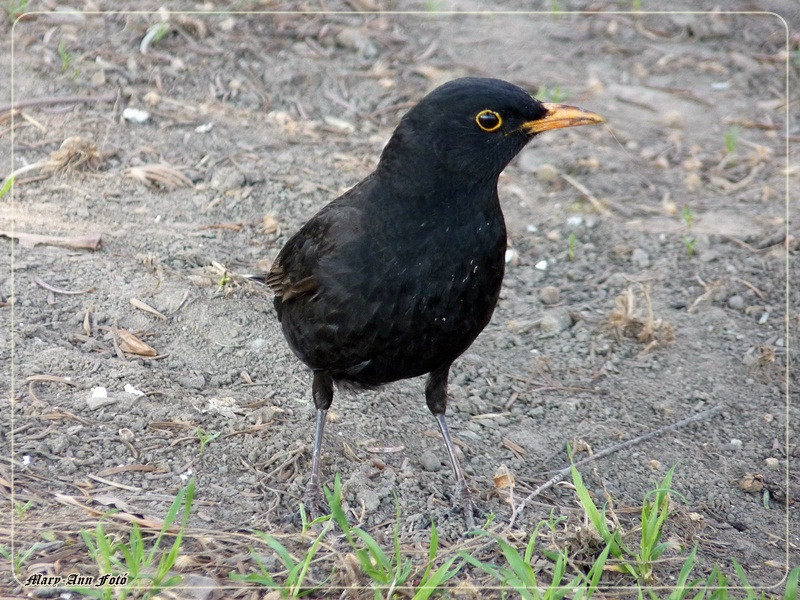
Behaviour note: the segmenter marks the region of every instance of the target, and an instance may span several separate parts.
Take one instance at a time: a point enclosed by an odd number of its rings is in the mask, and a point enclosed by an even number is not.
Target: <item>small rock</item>
[[[98,70],[93,73],[90,79],[91,84],[95,87],[100,87],[106,84],[106,78],[105,74],[103,70]]]
[[[539,300],[544,304],[549,305],[553,305],[558,303],[560,299],[560,291],[558,287],[552,286],[544,286],[539,290],[538,295]]]
[[[626,286],[628,282],[628,280],[625,274],[620,272],[616,272],[609,276],[606,280],[606,285],[611,288],[620,288]]]
[[[431,450],[426,450],[420,455],[419,460],[420,464],[424,470],[433,472],[438,471],[441,467],[441,462],[437,455]]]
[[[344,28],[337,34],[336,39],[337,44],[343,47],[357,51],[366,58],[373,58],[378,55],[378,49],[371,39],[364,34],[360,29],[354,28]]]
[[[774,457],[768,457],[765,461],[766,466],[771,469],[778,469],[780,465],[780,460]]]
[[[537,262],[534,266],[537,270],[545,271],[548,267],[548,261],[546,260],[542,260]]]
[[[118,399],[111,397],[109,397],[105,388],[103,387],[93,387],[89,397],[86,401],[88,406],[91,410],[95,410],[104,406],[116,403]]]
[[[559,174],[557,168],[551,164],[547,163],[538,166],[535,170],[535,174],[536,178],[542,181],[547,183],[551,183],[555,182],[558,178]]]
[[[131,107],[123,109],[122,115],[123,119],[127,120],[127,121],[140,124],[145,122],[149,120],[150,116],[149,112],[139,109]]]
[[[369,512],[374,512],[380,504],[380,497],[374,490],[364,487],[356,490],[355,494],[360,504],[364,506],[365,510]]]
[[[552,335],[557,334],[569,328],[572,324],[572,319],[567,309],[553,309],[544,314],[540,322],[540,328],[543,333]]]
[[[505,263],[510,266],[516,266],[520,261],[519,254],[517,250],[513,248],[508,248],[505,253]]]
[[[635,248],[631,254],[631,261],[633,265],[639,268],[645,268],[649,267],[650,263],[649,256],[643,249],[639,248]]]
[[[209,184],[211,188],[220,191],[226,191],[232,189],[241,188],[245,183],[245,176],[237,167],[223,166],[215,170]]]
[[[744,299],[739,295],[734,295],[729,297],[727,303],[729,307],[736,310],[740,310],[744,308]]]
[[[684,123],[684,116],[683,112],[675,110],[670,110],[663,113],[661,118],[662,122],[665,126],[675,128],[679,128],[683,127]]]
[[[743,444],[742,440],[735,438],[734,438],[730,440],[730,447],[734,450],[739,450],[742,448]]]

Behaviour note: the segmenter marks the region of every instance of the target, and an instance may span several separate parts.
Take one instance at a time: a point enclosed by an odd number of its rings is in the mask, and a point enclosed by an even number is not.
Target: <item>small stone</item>
[[[611,288],[620,288],[626,286],[628,282],[628,280],[625,274],[620,272],[616,272],[609,276],[606,280],[606,285]]]
[[[560,291],[558,287],[552,286],[545,286],[540,289],[538,293],[538,297],[541,302],[546,305],[553,305],[558,303],[560,299]]]
[[[639,248],[635,248],[631,254],[631,261],[633,265],[639,268],[645,268],[649,267],[650,263],[649,256],[643,249]]]
[[[665,126],[675,128],[679,128],[683,127],[684,123],[684,116],[683,112],[675,110],[671,110],[664,112],[661,118],[662,122]]]
[[[104,406],[116,403],[117,399],[112,397],[108,397],[107,390],[103,387],[96,387],[92,389],[90,396],[86,399],[87,405],[91,410],[95,410]]]
[[[222,192],[232,189],[241,188],[245,183],[245,175],[236,167],[223,166],[216,169],[209,184],[211,188]]]
[[[546,163],[538,166],[535,170],[535,174],[536,178],[544,182],[548,183],[552,183],[556,181],[559,175],[557,168],[551,164]]]
[[[742,440],[735,438],[734,438],[730,440],[730,447],[734,450],[739,450],[742,448],[743,444]]]
[[[139,123],[143,123],[149,120],[150,116],[149,112],[140,109],[129,107],[123,110],[122,114],[122,118],[130,122]]]
[[[438,471],[441,467],[441,462],[437,455],[431,450],[426,450],[420,455],[419,460],[420,464],[424,470],[432,472]]]
[[[505,263],[510,266],[515,266],[520,263],[519,253],[516,249],[510,248],[505,251]]]
[[[569,328],[572,324],[572,319],[567,309],[553,309],[545,313],[540,322],[540,328],[543,333],[552,335],[557,334]]]
[[[744,299],[739,295],[733,295],[729,297],[727,302],[729,307],[736,310],[740,310],[744,308]]]
[[[336,37],[336,41],[339,46],[357,51],[365,58],[373,58],[378,55],[379,51],[377,47],[370,38],[365,35],[360,29],[347,27],[341,30]]]
[[[90,79],[91,84],[95,87],[100,87],[106,84],[106,78],[105,74],[103,70],[98,70],[93,73]]]
[[[771,469],[778,469],[780,465],[780,460],[774,457],[768,457],[765,461],[766,466]]]

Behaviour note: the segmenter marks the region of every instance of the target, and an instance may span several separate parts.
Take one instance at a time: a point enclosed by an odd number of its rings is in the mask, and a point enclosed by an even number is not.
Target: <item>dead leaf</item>
[[[496,489],[502,489],[512,487],[515,485],[515,477],[505,464],[499,465],[494,474],[494,484]]]
[[[120,340],[119,345],[120,349],[124,352],[144,356],[157,356],[158,352],[153,348],[128,331],[123,329],[115,329],[114,332],[118,335]]]

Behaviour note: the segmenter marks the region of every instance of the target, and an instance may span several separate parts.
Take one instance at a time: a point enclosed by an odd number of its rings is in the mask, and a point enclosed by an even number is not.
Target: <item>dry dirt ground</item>
[[[798,347],[800,286],[786,282],[798,260],[797,198],[800,121],[797,117],[799,61],[800,13],[787,2],[722,3],[719,9],[776,10],[787,20],[768,14],[636,14],[625,1],[539,2],[545,14],[452,14],[446,11],[481,8],[477,3],[418,2],[416,14],[178,14],[178,8],[220,11],[221,2],[171,4],[171,12],[71,14],[111,7],[91,0],[29,4],[44,12],[2,29],[2,77],[18,105],[12,120],[7,91],[0,100],[0,176],[30,165],[0,204],[0,335],[2,544],[9,547],[12,521],[17,549],[41,543],[21,573],[96,572],[78,533],[111,508],[134,518],[162,517],[187,478],[196,477],[197,495],[184,568],[230,586],[229,572],[252,572],[246,531],[297,532],[298,505],[309,469],[313,414],[309,374],[284,344],[267,289],[242,277],[266,269],[286,239],[321,206],[368,174],[405,109],[438,84],[461,75],[497,76],[523,86],[547,100],[563,100],[604,114],[607,125],[544,133],[506,169],[499,186],[509,230],[509,262],[501,299],[490,325],[452,369],[450,419],[477,502],[503,526],[512,509],[495,488],[494,473],[503,464],[516,476],[514,503],[569,462],[565,444],[584,449],[579,458],[718,406],[707,418],[598,459],[582,469],[599,504],[608,496],[625,527],[644,497],[674,464],[675,510],[666,536],[686,549],[698,545],[699,574],[737,558],[757,586],[778,586],[787,564],[800,564],[798,407],[796,358],[787,375],[788,349]],[[339,471],[350,516],[388,544],[398,495],[402,543],[418,549],[436,520],[445,550],[460,541],[464,522],[451,508],[452,479],[443,444],[423,400],[421,379],[369,392],[337,392],[326,435],[323,468],[328,484]],[[583,521],[573,489],[560,484],[535,497],[514,525],[527,530],[554,511],[576,529]],[[241,10],[348,9],[371,2],[269,2],[240,2]],[[658,584],[670,585],[686,556],[675,549],[658,572]],[[9,561],[1,562],[0,587],[12,596],[33,593],[12,579]],[[92,249],[39,240],[25,235],[79,238]],[[113,9],[159,9],[159,3],[113,3]],[[482,573],[465,570],[459,577],[480,586]],[[201,452],[197,428],[214,438]],[[597,14],[565,14],[565,9],[589,9]]]

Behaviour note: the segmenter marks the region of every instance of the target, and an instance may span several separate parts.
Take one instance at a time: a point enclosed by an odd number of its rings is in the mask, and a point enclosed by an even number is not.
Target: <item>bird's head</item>
[[[448,82],[429,93],[404,116],[381,155],[381,163],[394,171],[406,168],[415,170],[411,177],[425,177],[419,169],[433,169],[448,174],[448,178],[475,179],[496,179],[507,165],[535,135],[545,130],[604,122],[599,114],[566,105],[542,103],[520,88],[502,80],[486,78],[462,78]]]

